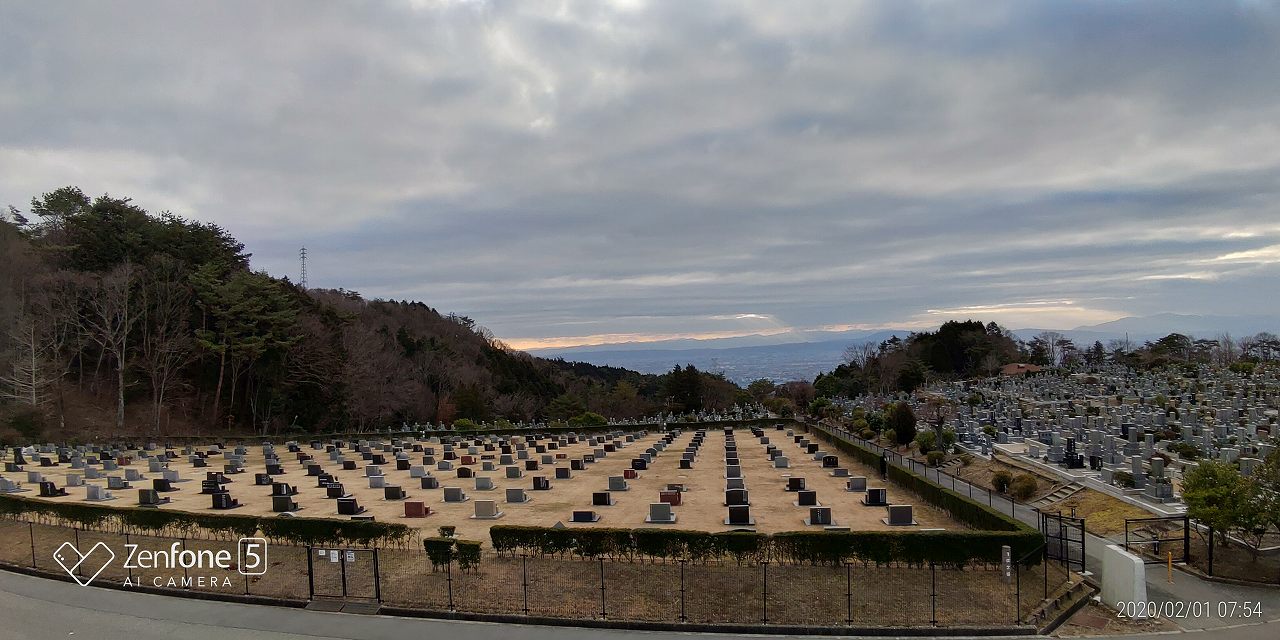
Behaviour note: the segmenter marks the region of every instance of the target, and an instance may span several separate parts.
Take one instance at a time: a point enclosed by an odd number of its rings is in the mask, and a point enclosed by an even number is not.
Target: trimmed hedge
[[[645,528],[637,529],[597,528],[563,529],[529,526],[498,525],[489,528],[493,548],[501,555],[527,554],[540,556],[572,554],[588,558],[605,557],[633,559],[637,554],[651,559],[704,561],[711,560],[732,560],[740,564],[755,564],[765,561],[799,564],[837,565],[854,561],[880,565],[899,563],[920,566],[934,563],[950,567],[961,567],[973,563],[998,563],[1001,559],[1001,547],[1008,544],[1017,558],[1043,546],[1039,532],[1029,528],[1018,531],[795,531],[769,535],[751,532],[716,532]],[[1037,553],[1028,561],[1039,563]]]
[[[0,517],[18,518],[25,517],[45,518],[86,529],[120,532],[133,532],[154,535],[168,534],[189,535],[203,531],[213,536],[238,537],[252,536],[260,531],[267,538],[292,544],[407,545],[418,533],[404,524],[315,518],[286,518],[231,514],[212,514],[37,500],[13,495],[0,495]]]
[[[1041,536],[1037,530],[1009,515],[973,500],[964,495],[938,485],[918,474],[896,465],[888,465],[887,472],[888,478],[918,496],[931,505],[947,512],[951,517],[980,531],[1029,532]],[[865,464],[878,468],[880,455],[828,431],[824,426],[811,427],[843,451],[851,454]]]

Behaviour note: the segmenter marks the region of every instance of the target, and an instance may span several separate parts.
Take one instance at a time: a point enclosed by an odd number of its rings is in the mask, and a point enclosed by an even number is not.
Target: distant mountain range
[[[732,381],[744,385],[755,379],[765,378],[777,381],[813,379],[819,373],[832,370],[844,360],[843,355],[848,346],[869,342],[878,343],[896,335],[905,339],[912,331],[887,329],[843,331],[790,331],[785,333],[699,340],[689,339],[623,343],[529,350],[533,355],[622,367],[646,373],[663,373],[678,365],[692,364],[702,370],[722,372]],[[1067,329],[1051,329],[1083,345],[1127,337],[1137,344],[1175,332],[1201,337],[1216,337],[1224,332],[1239,337],[1276,329],[1280,323],[1272,316],[1206,316],[1163,313],[1147,316],[1122,318],[1104,323]],[[1020,339],[1027,340],[1048,329],[1025,328],[1012,330]]]

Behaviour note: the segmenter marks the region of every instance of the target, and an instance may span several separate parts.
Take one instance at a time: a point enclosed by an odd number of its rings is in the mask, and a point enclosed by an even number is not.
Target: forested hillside
[[[305,290],[290,281],[252,270],[243,245],[216,224],[195,222],[167,213],[152,215],[127,198],[85,196],[79,189],[67,186],[34,199],[28,212],[12,208],[0,228],[0,439],[155,433],[278,433],[368,429],[406,422],[555,419],[593,422],[669,410],[725,407],[743,398],[738,388],[715,376],[693,371],[701,383],[692,394],[685,371],[658,377],[616,368],[543,360],[508,348],[468,317],[440,313],[421,302],[370,300],[344,290]]]

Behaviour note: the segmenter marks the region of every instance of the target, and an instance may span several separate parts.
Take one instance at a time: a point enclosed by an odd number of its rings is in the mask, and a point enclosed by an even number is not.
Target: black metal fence
[[[823,423],[822,428],[862,448],[885,458],[888,464],[910,471],[925,478],[937,485],[964,495],[977,502],[986,504],[990,507],[1024,521],[1035,521],[1037,517],[1034,508],[1017,502],[1009,497],[982,486],[976,485],[936,467],[931,467],[927,464],[905,456],[894,450],[864,439],[841,427]]]
[[[409,609],[563,618],[680,623],[816,626],[1021,625],[1065,584],[1069,576],[1060,563],[1017,558],[1007,578],[1000,565],[956,568],[850,563],[834,566],[675,561],[662,562],[485,555],[478,567],[463,571],[456,563],[433,568],[424,550],[412,548],[353,549],[270,544],[265,574],[257,576],[174,567],[138,571],[123,564],[125,544],[152,554],[172,549],[229,553],[235,559],[238,541],[163,537],[95,531],[0,518],[0,563],[28,566],[55,574],[64,571],[53,555],[67,541],[86,553],[101,541],[117,553],[117,560],[106,565],[94,581],[121,584],[127,580],[145,587],[303,600],[328,598],[375,601],[385,606]],[[78,567],[79,571],[97,571],[96,566]]]

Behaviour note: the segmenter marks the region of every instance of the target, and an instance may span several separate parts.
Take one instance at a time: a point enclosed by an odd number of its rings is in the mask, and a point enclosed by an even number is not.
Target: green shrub
[[[1135,481],[1133,475],[1128,472],[1119,471],[1113,474],[1113,480],[1116,485],[1125,488],[1133,488],[1135,485]]]
[[[938,445],[936,433],[931,430],[927,430],[919,433],[916,437],[914,441],[918,449],[921,454],[928,454],[936,449]]]
[[[944,451],[929,451],[926,457],[928,465],[934,467],[938,467],[945,461],[946,455]]]
[[[1013,476],[1009,471],[1003,470],[998,470],[992,475],[991,484],[994,489],[1001,493],[1005,493],[1009,488],[1013,480]]]
[[[1012,496],[1019,500],[1024,500],[1028,499],[1034,495],[1038,488],[1038,483],[1035,477],[1030,474],[1023,473],[1013,479],[1008,488]]]
[[[478,569],[481,557],[481,542],[477,541],[461,540],[456,540],[456,559],[460,568],[464,571],[474,571]]]
[[[435,571],[451,563],[454,559],[454,552],[455,540],[451,538],[428,538],[423,540],[423,544],[428,558],[432,565],[432,570]]]
[[[591,412],[585,412],[569,419],[569,425],[575,427],[598,426],[604,426],[608,424],[608,420],[603,416],[597,413]]]
[[[975,458],[972,454],[965,453],[960,455],[960,459],[962,466],[968,467],[972,464]]]

